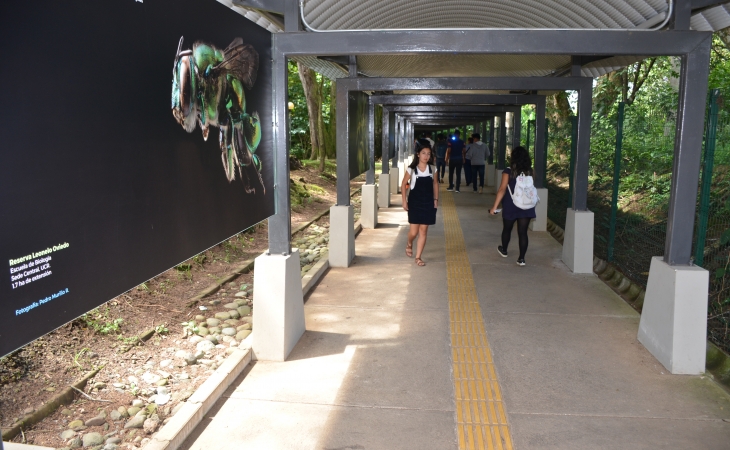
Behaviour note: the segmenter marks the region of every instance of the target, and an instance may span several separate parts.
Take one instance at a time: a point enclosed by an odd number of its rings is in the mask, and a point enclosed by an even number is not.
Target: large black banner
[[[3,96],[0,114],[0,264],[6,268],[0,283],[0,355],[4,355],[177,264],[274,214],[271,97],[271,34],[214,0],[89,0],[41,1],[4,0],[0,5],[0,39],[3,59],[0,75]]]

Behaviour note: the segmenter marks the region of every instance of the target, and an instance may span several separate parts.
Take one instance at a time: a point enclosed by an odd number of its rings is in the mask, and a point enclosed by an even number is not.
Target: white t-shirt
[[[412,169],[409,167],[406,168],[407,172],[411,177],[410,185],[410,189],[414,189],[416,184],[417,178],[424,177],[431,177],[436,171],[434,166],[428,165],[427,170],[422,172],[417,165],[415,173],[412,173]]]

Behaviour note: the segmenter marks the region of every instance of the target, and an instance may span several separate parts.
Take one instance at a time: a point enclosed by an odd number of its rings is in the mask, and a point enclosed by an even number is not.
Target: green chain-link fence
[[[589,179],[588,208],[594,212],[594,255],[609,261],[628,277],[640,285],[646,286],[651,258],[664,253],[676,120],[676,105],[648,107],[644,105],[623,106],[619,104],[609,113],[594,116],[591,134],[591,163]],[[710,285],[708,315],[708,334],[710,339],[726,349],[730,350],[730,108],[724,104],[720,91],[712,90],[708,102],[703,150],[703,170],[698,199],[694,245],[694,262],[710,271]],[[570,189],[576,124],[575,119],[549,129],[548,146],[548,183],[549,194],[548,217],[564,229],[566,211],[571,201]]]

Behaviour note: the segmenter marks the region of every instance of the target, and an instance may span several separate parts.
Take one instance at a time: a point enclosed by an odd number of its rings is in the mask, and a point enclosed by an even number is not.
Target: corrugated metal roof
[[[668,0],[457,0],[453,1],[433,0],[304,0],[304,17],[314,29],[331,30],[355,29],[422,28],[432,29],[447,28],[643,28],[654,26],[662,22],[668,9]],[[358,70],[364,76],[387,77],[497,76],[548,76],[568,66],[570,62],[569,55],[540,56],[423,54],[406,56],[376,55],[358,56]],[[700,31],[712,31],[730,27],[730,2],[698,12],[691,17],[691,28]],[[591,63],[582,68],[583,76],[597,77],[641,60],[642,56],[622,56],[609,58]],[[281,31],[281,24],[273,22],[266,13],[234,5],[232,0],[218,0],[271,32]],[[332,79],[347,76],[347,72],[339,65],[313,57],[297,57],[296,60]]]

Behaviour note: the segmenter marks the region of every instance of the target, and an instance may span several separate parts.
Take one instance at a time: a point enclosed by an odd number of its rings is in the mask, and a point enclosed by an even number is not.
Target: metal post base
[[[547,229],[548,196],[548,190],[545,188],[537,188],[538,196],[540,200],[536,206],[536,219],[532,220],[530,224],[530,229],[533,231],[546,231]]]
[[[672,374],[700,374],[705,372],[707,312],[708,297],[709,271],[697,266],[671,266],[665,262],[662,257],[654,257],[651,261],[648,283],[639,326],[638,339]]]
[[[488,164],[485,169],[486,177],[486,186],[489,187],[494,187],[495,183],[495,166],[493,165]]]
[[[360,220],[363,228],[372,229],[376,228],[378,221],[378,186],[373,184],[371,185],[362,185],[361,216]]]
[[[391,185],[390,194],[398,194],[400,189],[400,178],[399,174],[401,173],[400,167],[394,167],[390,169],[390,187]]]
[[[299,251],[295,250],[289,255],[264,254],[256,258],[254,276],[254,301],[256,305],[256,313],[253,320],[253,329],[256,330],[253,337],[253,351],[257,360],[284,361],[293,349],[305,330],[305,325]]]
[[[566,216],[566,225],[564,235],[562,261],[575,273],[593,273],[593,251],[594,217],[593,212],[587,211],[576,211],[569,207]]]
[[[333,206],[330,210],[330,222],[329,263],[331,267],[349,267],[355,255],[354,218],[354,211],[352,206]]]
[[[390,173],[386,174],[381,174],[379,178],[378,193],[378,207],[382,208],[386,208],[390,207],[390,194],[391,190]]]

